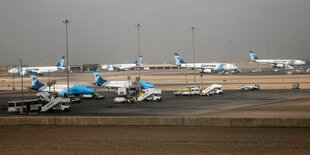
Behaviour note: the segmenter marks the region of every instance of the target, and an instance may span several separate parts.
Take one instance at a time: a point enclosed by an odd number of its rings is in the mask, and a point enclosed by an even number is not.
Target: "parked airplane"
[[[55,85],[50,87],[43,85],[45,84],[40,83],[36,76],[33,72],[29,71],[29,74],[31,78],[32,84],[33,85],[29,88],[32,90],[47,92],[57,92],[59,97],[66,97],[68,94],[68,92],[67,85]],[[82,94],[94,94],[95,92],[94,90],[87,85],[69,85],[69,91],[69,95],[73,95],[78,96]]]
[[[129,70],[129,69],[137,67],[139,64],[139,62],[141,66],[142,56],[139,56],[139,60],[138,58],[134,63],[128,64],[115,64],[105,65],[101,65],[101,69],[104,70],[112,71],[115,70],[120,71]]]
[[[17,67],[12,69],[7,72],[12,73],[16,73],[14,74],[19,73],[20,75],[24,75],[26,74],[30,71],[39,75],[42,75],[42,73],[50,72],[54,72],[57,71],[62,70],[64,69],[63,65],[65,56],[63,56],[57,64],[56,66],[51,66],[35,67]]]
[[[240,71],[234,64],[230,64],[214,63],[195,63],[195,66],[194,63],[187,63],[178,55],[180,54],[174,53],[175,61],[176,61],[176,65],[186,68],[189,68],[198,70],[203,73],[212,73],[217,72],[230,71],[230,70],[236,73],[239,73]]]
[[[263,64],[272,65],[274,69],[278,68],[293,69],[294,69],[294,66],[306,65],[306,61],[305,60],[291,59],[259,59],[255,54],[253,51],[251,51],[249,52],[250,56],[252,62],[256,62],[260,64]]]
[[[97,86],[102,86],[108,88],[120,88],[126,86],[130,85],[129,84],[128,81],[108,81],[102,78],[96,69],[94,69],[93,72],[95,78],[95,82],[93,84]],[[155,86],[147,81],[140,81],[140,86],[143,88],[155,88],[153,87]]]

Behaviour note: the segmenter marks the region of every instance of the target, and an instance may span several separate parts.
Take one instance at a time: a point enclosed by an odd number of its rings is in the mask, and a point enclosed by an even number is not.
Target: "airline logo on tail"
[[[65,65],[63,65],[65,58],[65,56],[63,56],[57,64],[56,66],[59,67],[63,67]]]
[[[141,66],[142,60],[142,56],[138,56],[140,57],[134,62],[137,66],[138,65],[140,64]]]
[[[102,78],[96,69],[94,69],[93,72],[95,78],[95,82],[93,84],[97,86],[100,86],[108,81],[105,80],[103,79]]]
[[[251,52],[250,50],[249,54],[250,54],[251,61],[255,61],[259,59],[252,50]]]
[[[219,72],[220,71],[224,71],[224,69],[223,64],[219,64],[218,67]]]
[[[40,88],[44,86],[44,84],[40,83],[38,79],[37,79],[35,74],[33,72],[29,71],[29,75],[30,75],[32,81],[32,85],[31,89],[39,90]]]
[[[288,63],[289,66],[294,66],[294,60],[289,60]]]
[[[185,63],[181,57],[176,53],[174,53],[175,61],[176,61],[176,65],[180,65],[184,63]]]

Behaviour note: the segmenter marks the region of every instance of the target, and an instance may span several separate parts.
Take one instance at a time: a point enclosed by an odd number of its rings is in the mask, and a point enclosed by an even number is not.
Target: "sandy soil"
[[[252,84],[259,84],[262,89],[291,89],[293,83],[300,83],[300,89],[310,89],[310,74],[288,75],[240,75],[236,74],[231,76],[223,75],[203,75],[202,80],[198,74],[196,77],[196,81],[198,85],[202,81],[203,85],[207,86],[211,84],[216,83],[222,84],[224,90],[240,88],[242,86]],[[168,90],[183,89],[186,83],[186,79],[185,74],[190,72],[186,70],[176,70],[172,71],[142,71],[143,76],[142,79],[154,84],[159,88],[163,90]],[[101,73],[104,79],[109,80],[127,80],[127,76],[131,76],[131,79],[135,79],[136,75],[136,71],[130,71],[126,72],[105,72]],[[70,84],[86,84],[91,85],[94,79],[92,73],[84,73],[82,74],[72,74],[70,78]],[[0,90],[12,90],[12,77],[0,77]],[[51,80],[57,80],[57,84],[66,84],[66,80],[65,76],[60,76],[56,77],[51,77]],[[24,90],[31,85],[30,78],[25,76],[24,81]],[[14,78],[16,90],[20,90],[21,83],[20,82],[20,78]],[[194,75],[188,75],[187,78],[188,83],[194,83]],[[47,83],[48,77],[44,76],[39,78],[42,83]]]
[[[250,154],[310,154],[310,128],[216,128],[194,127],[167,127],[163,126],[159,127],[145,126],[143,127],[137,126],[47,126],[4,126],[0,128],[0,146],[1,154],[157,154]]]

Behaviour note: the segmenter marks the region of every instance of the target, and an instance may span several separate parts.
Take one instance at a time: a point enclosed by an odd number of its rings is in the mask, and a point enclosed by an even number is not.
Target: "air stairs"
[[[37,96],[43,97],[47,102],[48,100],[48,103],[41,107],[41,112],[44,112],[52,108],[58,104],[61,103],[67,103],[71,102],[70,98],[55,97],[54,95],[51,95],[47,92],[41,92],[37,93]]]
[[[155,89],[147,89],[145,92],[145,93],[138,97],[137,101],[140,102],[144,100],[152,95],[157,94],[161,94],[161,90]]]
[[[212,84],[212,85],[205,89],[201,91],[200,95],[208,95],[216,93],[217,94],[222,92],[221,87],[222,89],[222,85],[218,84]],[[216,91],[219,90],[221,91]]]

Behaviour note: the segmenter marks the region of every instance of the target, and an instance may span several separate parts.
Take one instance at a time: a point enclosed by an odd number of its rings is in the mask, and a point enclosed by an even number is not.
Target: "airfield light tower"
[[[191,29],[192,33],[192,42],[193,56],[193,60],[194,66],[193,67],[194,81],[194,86],[196,86],[196,81],[195,66],[195,48],[194,44],[195,46],[194,41],[194,33],[196,29],[193,25],[190,29]]]
[[[12,90],[15,91],[15,85],[14,78],[15,74],[13,72],[12,76],[13,80],[13,86]]]
[[[266,55],[269,63],[269,49],[270,41],[268,39],[266,42],[267,47],[266,48]]]
[[[63,21],[61,21],[65,24],[66,36],[66,55],[67,69],[67,90],[68,92],[67,97],[69,97],[69,66],[68,51],[68,31],[67,26],[70,21],[67,19]]]
[[[142,27],[142,26],[139,22],[138,24],[133,26],[137,27],[138,37],[138,58],[141,58],[140,57],[141,53],[140,52],[140,27]],[[137,78],[138,86],[138,92],[140,95],[140,90],[141,92],[140,87],[141,71],[141,65],[140,67],[141,64],[140,59],[139,59],[138,68],[138,80]]]
[[[20,71],[21,75],[21,85],[22,99],[22,107],[24,106],[23,102],[24,100],[23,87],[23,74],[22,61],[20,58],[19,60],[21,67]],[[22,113],[23,113],[23,109],[25,108],[22,108]]]
[[[232,52],[232,42],[230,39],[229,44],[229,57],[230,65],[229,74],[231,74],[231,70],[232,64],[231,60]]]

